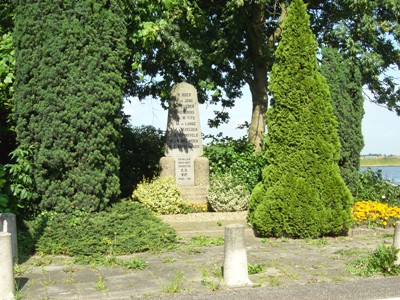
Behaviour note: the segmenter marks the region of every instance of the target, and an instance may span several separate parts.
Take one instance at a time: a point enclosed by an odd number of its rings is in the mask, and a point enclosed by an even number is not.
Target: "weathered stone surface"
[[[14,264],[17,264],[18,260],[17,234],[16,215],[11,213],[1,213],[0,216],[0,232],[7,232],[11,234],[12,244],[12,250],[13,260]]]
[[[165,156],[178,156],[187,155],[196,157],[203,155],[202,139],[201,134],[197,92],[193,86],[184,82],[178,84],[173,88],[169,105],[166,140],[166,145]]]
[[[194,172],[195,185],[198,186],[204,186],[208,188],[209,182],[209,162],[207,158],[205,157],[196,157],[194,160]]]
[[[174,158],[170,157],[162,157],[160,160],[160,176],[163,177],[170,177],[175,178],[175,162]]]
[[[252,284],[248,276],[248,270],[247,253],[245,244],[244,233],[244,226],[240,224],[230,224],[225,227],[224,257],[224,261],[223,274],[224,283],[229,287],[238,287],[251,286]]]
[[[10,300],[14,299],[14,279],[13,269],[12,246],[12,241],[11,234],[7,232],[0,232],[0,300]]]

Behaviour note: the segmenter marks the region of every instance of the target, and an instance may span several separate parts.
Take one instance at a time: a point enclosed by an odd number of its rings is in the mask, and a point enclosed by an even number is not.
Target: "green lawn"
[[[387,157],[383,158],[361,158],[360,161],[360,166],[400,166],[400,157]]]

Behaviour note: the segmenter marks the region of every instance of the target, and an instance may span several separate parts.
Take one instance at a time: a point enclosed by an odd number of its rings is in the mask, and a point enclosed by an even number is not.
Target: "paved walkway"
[[[138,298],[181,299],[304,299],[380,299],[400,297],[400,277],[385,278],[379,277],[366,279],[352,275],[345,271],[347,263],[367,253],[382,243],[391,244],[393,230],[353,229],[347,237],[331,238],[314,240],[270,239],[255,238],[250,229],[246,229],[246,243],[249,263],[253,270],[261,272],[249,276],[254,285],[250,288],[240,289],[228,289],[222,285],[221,269],[223,261],[223,245],[211,245],[222,241],[224,226],[230,223],[245,223],[245,214],[239,216],[215,215],[215,218],[201,220],[199,216],[182,216],[182,218],[165,218],[178,232],[182,238],[178,248],[172,252],[156,253],[142,253],[118,258],[128,260],[134,257],[147,261],[147,267],[142,270],[131,270],[119,267],[76,265],[71,257],[33,257],[19,267],[17,279],[23,299],[134,299]],[[196,240],[191,239],[200,236],[204,237]],[[198,245],[200,239],[202,246]]]

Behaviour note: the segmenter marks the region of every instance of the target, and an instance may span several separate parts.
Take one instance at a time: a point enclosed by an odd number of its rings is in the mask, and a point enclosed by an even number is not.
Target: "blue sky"
[[[377,105],[365,100],[364,106],[365,112],[362,127],[365,145],[362,154],[377,153],[389,155],[390,154],[400,155],[400,118],[397,114]],[[237,125],[242,124],[246,121],[250,122],[251,112],[251,96],[248,90],[245,90],[242,98],[236,102],[236,106],[232,109],[228,110],[231,118],[229,123],[221,126],[217,129],[210,129],[207,125],[207,120],[213,116],[213,111],[219,108],[215,106],[200,105],[201,131],[206,134],[216,134],[223,131],[224,136],[231,136],[235,138],[239,138],[246,134],[246,131],[237,129]],[[131,116],[131,122],[132,126],[149,125],[165,130],[167,121],[167,111],[161,108],[158,100],[154,99],[147,99],[142,102],[134,100],[125,103],[125,112]]]

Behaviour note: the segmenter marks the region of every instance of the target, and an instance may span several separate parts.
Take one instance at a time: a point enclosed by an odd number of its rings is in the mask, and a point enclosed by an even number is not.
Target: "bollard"
[[[393,243],[393,247],[398,248],[399,250],[400,246],[400,221],[397,221],[395,224],[394,234]],[[396,265],[400,265],[400,253],[398,253],[397,256],[397,260],[395,262]]]
[[[13,262],[15,265],[18,261],[18,257],[17,238],[17,233],[16,218],[15,214],[9,213],[1,213],[0,216],[0,232],[7,232],[11,234],[12,235],[11,240],[12,238],[12,252]]]
[[[225,226],[224,258],[223,276],[224,282],[228,287],[237,287],[252,286],[252,283],[248,277],[248,268],[247,255],[244,238],[244,226],[237,224],[233,224]]]
[[[0,232],[0,300],[10,300],[14,299],[14,279],[13,270],[12,249],[12,243],[11,234],[4,232]]]

